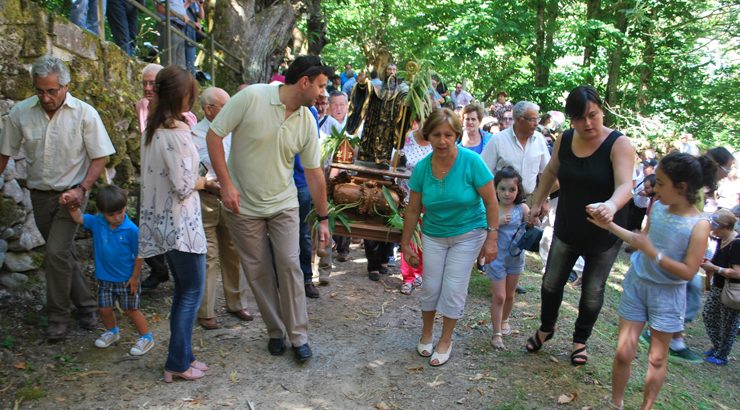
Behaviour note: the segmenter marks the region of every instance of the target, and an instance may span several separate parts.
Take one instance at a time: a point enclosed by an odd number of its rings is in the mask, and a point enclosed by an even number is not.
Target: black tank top
[[[582,253],[602,252],[614,245],[618,238],[607,231],[587,221],[586,205],[608,200],[614,192],[614,174],[612,162],[610,158],[613,144],[622,134],[616,130],[611,132],[592,155],[582,158],[576,156],[572,150],[574,131],[571,129],[563,133],[558,155],[560,164],[557,176],[560,184],[560,192],[555,221],[554,233],[559,239]],[[614,215],[614,222],[623,227],[626,226],[627,208],[623,207]]]

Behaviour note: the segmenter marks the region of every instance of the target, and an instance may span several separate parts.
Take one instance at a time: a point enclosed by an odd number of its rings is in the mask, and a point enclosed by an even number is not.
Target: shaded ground
[[[616,343],[616,305],[625,264],[618,263],[610,281],[605,307],[588,347],[593,357],[588,365],[575,368],[567,360],[579,289],[568,286],[557,334],[538,354],[528,354],[522,346],[538,324],[540,275],[529,271],[521,278],[529,293],[518,296],[512,320],[515,333],[505,339],[509,351],[499,352],[490,347],[488,279],[481,276],[473,277],[465,317],[457,327],[451,361],[441,368],[433,368],[414,352],[421,324],[417,292],[408,297],[397,292],[401,281],[397,270],[377,283],[367,280],[363,252],[353,244],[352,261],[336,264],[330,286],[321,288],[321,299],[307,300],[310,319],[310,340],[315,356],[306,366],[297,365],[291,351],[281,357],[270,356],[266,351],[267,335],[261,319],[242,323],[221,309],[219,319],[225,328],[209,331],[196,327],[193,338],[197,356],[211,367],[206,378],[193,382],[163,383],[161,371],[165,356],[171,288],[169,283],[143,296],[143,308],[158,344],[148,355],[138,358],[126,354],[136,339],[134,329],[125,319],[121,321],[123,340],[106,350],[92,346],[98,332],[73,331],[65,342],[50,346],[43,341],[44,319],[40,303],[26,297],[0,300],[0,408],[11,408],[18,402],[20,408],[245,408],[390,409],[487,408],[493,409],[602,408],[602,399],[609,394],[610,366]],[[733,356],[729,366],[719,368],[705,364],[670,364],[667,383],[659,398],[658,408],[740,409],[738,361]],[[639,406],[647,356],[643,350],[635,362],[633,377],[627,393],[627,409]],[[707,344],[702,323],[690,326],[688,344],[701,351]],[[569,404],[556,404],[562,394],[575,398]],[[539,272],[539,263],[531,258],[527,266]]]

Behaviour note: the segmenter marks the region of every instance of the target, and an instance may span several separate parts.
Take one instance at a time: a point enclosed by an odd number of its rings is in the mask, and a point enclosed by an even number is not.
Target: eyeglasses
[[[730,173],[730,169],[727,168],[721,165],[719,165],[719,168],[727,175],[731,174]]]
[[[536,123],[539,119],[539,117],[521,117],[526,121],[532,123]]]
[[[503,121],[513,121],[513,117],[503,117]]]
[[[47,95],[51,97],[56,97],[59,93],[60,90],[66,86],[61,86],[55,89],[48,89],[44,90],[36,88],[35,92],[38,97],[42,97],[45,95]]]
[[[155,81],[142,81],[143,86],[146,87],[148,86],[153,87],[155,86]]]

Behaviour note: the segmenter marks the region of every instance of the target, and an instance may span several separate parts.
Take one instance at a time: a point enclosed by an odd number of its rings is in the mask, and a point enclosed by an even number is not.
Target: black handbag
[[[524,250],[535,252],[539,252],[539,244],[544,232],[542,228],[535,226],[528,226],[526,222],[523,222],[517,229],[513,237],[508,250],[510,256],[515,257],[519,256]]]

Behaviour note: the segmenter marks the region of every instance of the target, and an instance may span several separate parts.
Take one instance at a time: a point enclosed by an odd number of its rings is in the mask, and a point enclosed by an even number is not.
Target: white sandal
[[[449,359],[452,349],[453,345],[451,341],[449,348],[446,353],[441,353],[435,350],[431,356],[429,361],[430,365],[434,367],[438,367],[444,365]],[[438,360],[436,364],[433,363],[434,360]]]
[[[432,356],[433,348],[433,343],[423,344],[420,339],[417,345],[417,352],[420,356],[424,357],[428,357]]]
[[[502,322],[501,334],[505,336],[508,336],[512,334],[512,329],[508,319]]]
[[[498,332],[494,333],[491,339],[491,346],[498,350],[506,350],[506,348],[503,342],[502,338],[502,334],[501,332]]]

